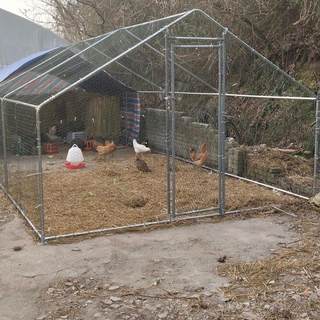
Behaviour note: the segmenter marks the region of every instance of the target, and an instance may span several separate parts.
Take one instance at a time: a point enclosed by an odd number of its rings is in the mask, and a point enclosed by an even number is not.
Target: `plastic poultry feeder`
[[[86,165],[84,162],[84,158],[81,149],[75,144],[68,150],[67,159],[66,157],[65,167],[69,169],[80,169],[85,167]]]

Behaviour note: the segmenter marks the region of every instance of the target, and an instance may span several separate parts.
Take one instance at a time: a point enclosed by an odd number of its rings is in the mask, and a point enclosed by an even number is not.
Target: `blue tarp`
[[[0,82],[5,80],[6,79],[11,75],[19,70],[28,66],[39,60],[49,53],[57,49],[57,48],[53,49],[52,49],[35,53],[20,60],[1,69],[0,70]]]
[[[123,84],[106,72],[100,71],[92,77],[85,81],[80,84],[79,86],[88,91],[98,93],[103,95],[106,94],[120,94],[123,92],[133,92],[133,90],[123,85]],[[58,48],[48,50],[35,53],[16,62],[4,68],[0,69],[0,82],[5,80],[12,75],[20,73],[18,72],[23,72],[29,67],[31,68],[42,60],[46,59],[46,55],[54,54],[54,51],[60,49]],[[38,89],[38,87],[33,88],[31,83],[28,87],[25,87],[25,95],[32,95],[37,94],[33,91]],[[61,82],[65,81],[63,79],[55,78],[54,81],[50,78],[50,85],[54,84],[58,86]],[[34,75],[31,72],[29,75],[31,80]],[[81,60],[82,63],[90,63],[84,60]],[[52,77],[56,77],[53,74]]]

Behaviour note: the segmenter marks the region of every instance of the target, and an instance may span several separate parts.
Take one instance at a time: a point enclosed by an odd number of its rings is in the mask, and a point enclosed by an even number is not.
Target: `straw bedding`
[[[45,226],[47,235],[52,235],[126,225],[166,219],[166,160],[164,156],[152,154],[144,158],[153,172],[144,174],[135,168],[133,154],[129,153],[117,160],[108,159],[101,162],[91,161],[86,169],[70,171],[61,167],[47,170],[44,176]],[[217,206],[218,192],[218,175],[179,161],[176,165],[176,179],[177,183],[176,192],[176,209],[180,212]],[[290,203],[291,199],[260,187],[233,179],[227,179],[226,184],[227,193],[226,198],[227,209],[230,210],[247,207],[252,207],[274,203]]]

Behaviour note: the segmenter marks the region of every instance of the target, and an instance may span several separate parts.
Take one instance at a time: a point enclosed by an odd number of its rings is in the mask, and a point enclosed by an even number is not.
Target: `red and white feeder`
[[[81,149],[75,144],[68,150],[67,159],[66,157],[65,167],[69,169],[78,169],[83,168],[86,166],[84,162],[84,158]]]

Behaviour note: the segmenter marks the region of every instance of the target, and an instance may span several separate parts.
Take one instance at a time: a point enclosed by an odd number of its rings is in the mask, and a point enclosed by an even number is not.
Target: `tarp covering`
[[[26,96],[31,96],[50,93],[53,89],[57,90],[70,84],[66,82],[66,81],[50,74],[47,75],[47,81],[43,81],[40,86],[35,86],[33,80],[39,75],[34,67],[46,58],[56,54],[59,50],[63,50],[63,48],[59,48],[33,54],[14,63],[0,70],[0,82],[11,78],[18,77],[23,74],[26,70],[30,69],[28,72],[28,78],[25,78],[25,81],[30,83],[22,88],[21,93]],[[134,91],[126,86],[125,85],[114,79],[105,71],[101,71],[89,79],[78,85],[89,92],[93,92],[101,94],[120,94],[125,91]],[[82,63],[87,64],[87,62],[78,58],[78,63]]]
[[[41,58],[45,56],[54,49],[50,49],[50,50],[43,51],[34,53],[15,62],[5,67],[1,68],[0,69],[0,82],[3,81],[17,71],[22,68],[25,68],[30,65],[34,62],[36,62]]]

